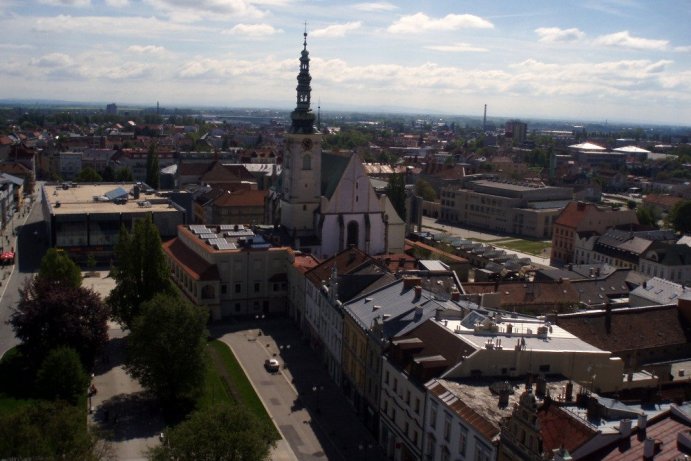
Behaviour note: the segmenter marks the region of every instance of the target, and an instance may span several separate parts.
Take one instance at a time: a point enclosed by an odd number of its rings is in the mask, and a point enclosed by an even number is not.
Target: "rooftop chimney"
[[[619,421],[619,431],[622,438],[627,438],[631,435],[632,425],[632,421],[626,418]]]
[[[443,310],[442,308],[437,308],[435,311],[435,320],[440,321],[442,320],[442,316]]]
[[[638,417],[638,429],[641,430],[645,430],[647,426],[647,414],[645,413],[640,413]]]
[[[612,316],[611,309],[612,311],[611,304],[607,303],[605,307],[605,320],[604,318],[606,332],[607,334],[611,333],[611,326]]]
[[[648,460],[653,459],[653,458],[655,454],[655,440],[649,437],[645,439],[644,446],[644,454],[643,452],[644,459]]]

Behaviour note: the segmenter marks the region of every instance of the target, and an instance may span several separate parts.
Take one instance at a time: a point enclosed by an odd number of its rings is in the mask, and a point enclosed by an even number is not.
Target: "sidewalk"
[[[287,318],[264,320],[259,324],[252,324],[248,328],[260,327],[263,333],[262,342],[266,344],[265,348],[276,353],[283,365],[282,372],[296,393],[299,410],[304,411],[310,418],[309,426],[322,447],[324,459],[336,461],[364,460],[375,461],[386,457],[376,441],[357,416],[353,408],[347,401],[340,389],[330,380],[327,370],[321,363],[318,354],[302,342],[299,330]],[[302,453],[293,447],[297,454]],[[317,453],[311,453],[315,458]]]
[[[146,450],[159,444],[159,435],[164,429],[164,423],[156,402],[144,392],[138,382],[129,376],[124,369],[124,339],[126,334],[118,324],[109,321],[109,339],[102,357],[96,363],[92,383],[98,392],[90,398],[88,404],[90,409],[89,420],[92,425],[102,431],[106,440],[110,442],[117,460],[146,460]],[[108,271],[94,271],[92,275],[84,277],[82,285],[95,291],[105,298],[115,285],[115,281],[108,276]]]

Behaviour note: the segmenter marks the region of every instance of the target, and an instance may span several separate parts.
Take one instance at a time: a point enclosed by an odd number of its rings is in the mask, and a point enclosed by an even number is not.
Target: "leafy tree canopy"
[[[60,347],[50,351],[38,370],[36,381],[36,388],[40,396],[49,400],[64,400],[75,406],[85,393],[90,380],[80,361],[80,357],[74,349],[67,347]]]
[[[102,178],[100,174],[92,167],[84,167],[80,172],[75,179],[78,182],[101,182]]]
[[[657,219],[655,211],[652,207],[648,206],[641,206],[636,209],[636,213],[638,220],[641,225],[657,227]]]
[[[164,404],[169,405],[179,401],[192,401],[202,386],[205,374],[206,323],[208,313],[178,296],[169,294],[160,294],[142,305],[142,313],[134,319],[127,343],[126,371],[138,380],[142,386],[152,391]]]
[[[262,461],[266,459],[274,442],[272,429],[244,407],[226,404],[198,411],[192,414],[190,418],[166,433],[165,442],[159,447],[155,448],[149,452],[149,459],[155,461],[193,459],[211,459],[245,461]]]
[[[80,269],[65,252],[54,248],[50,248],[41,260],[39,271],[37,276],[42,279],[52,281],[65,286],[75,288],[81,286],[82,278]]]
[[[670,214],[670,222],[676,231],[686,234],[691,233],[691,201],[682,201],[675,205]]]
[[[435,201],[437,198],[437,194],[435,190],[431,184],[423,179],[419,179],[415,184],[416,194],[422,197],[426,201]]]
[[[110,312],[97,293],[90,289],[61,284],[51,280],[38,276],[28,281],[20,291],[20,298],[9,320],[15,334],[22,342],[21,346],[27,357],[35,363],[40,363],[49,351],[60,346],[67,346],[77,350],[85,366],[90,366],[95,356],[105,344],[108,338],[108,329],[107,322]]]
[[[402,221],[406,219],[406,206],[405,202],[406,198],[405,187],[405,181],[402,174],[395,173],[390,177],[387,189],[387,195],[392,204]]]
[[[149,148],[147,156],[146,165],[146,183],[154,189],[159,189],[159,182],[160,178],[159,173],[159,162],[158,155],[156,151],[156,144],[152,142]]]
[[[52,402],[38,401],[15,412],[0,415],[0,459],[70,460],[79,461],[94,461],[113,459],[111,448],[90,432],[84,421],[83,409],[60,402]]]
[[[114,252],[116,261],[111,273],[116,282],[116,286],[111,292],[107,299],[115,318],[128,328],[140,311],[140,305],[149,300],[159,293],[170,293],[173,289],[166,260],[163,252],[159,232],[150,217],[136,222],[132,233],[128,232],[126,228],[122,227]]]

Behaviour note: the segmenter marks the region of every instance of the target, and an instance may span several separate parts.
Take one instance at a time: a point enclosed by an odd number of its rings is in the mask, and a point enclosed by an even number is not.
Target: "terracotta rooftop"
[[[627,439],[619,440],[604,447],[598,451],[582,459],[586,461],[635,461],[648,459],[653,460],[681,460],[688,459],[691,454],[691,417],[688,412],[688,407],[684,410],[680,407],[673,405],[670,410],[650,420],[643,432],[636,427]],[[654,446],[653,457],[648,458],[644,457],[646,439],[651,439]]]
[[[296,253],[295,258],[293,262],[293,267],[304,274],[305,273],[318,265],[319,263],[318,259],[314,256],[310,254]]]
[[[334,265],[336,265],[336,269],[339,276],[347,274],[356,270],[368,261],[373,262],[374,260],[365,253],[356,247],[346,249],[323,262],[306,273],[306,277],[317,286],[321,286],[322,282],[330,278]]]
[[[615,353],[623,351],[684,345],[691,341],[691,329],[678,310],[677,305],[667,305],[636,308],[612,309],[611,314],[611,325],[609,334],[606,328],[606,312],[602,310],[571,314],[566,314],[558,316],[556,324],[595,347]]]
[[[190,277],[196,280],[217,280],[220,278],[217,266],[206,261],[183,243],[177,237],[163,244],[163,250],[171,257],[177,260]]]
[[[593,437],[596,433],[596,431],[555,405],[543,405],[538,411],[538,419],[540,423],[540,429],[543,442],[543,453],[552,453],[554,449],[564,448],[570,452],[572,452]]]
[[[558,305],[578,303],[579,297],[579,293],[570,280],[564,280],[562,281],[538,282],[492,282],[464,283],[463,288],[466,294],[476,294],[499,293],[501,298],[500,305],[502,308],[520,304],[526,306],[551,304]]]
[[[263,207],[266,195],[268,191],[264,190],[241,190],[239,191],[231,192],[227,191],[214,200],[214,206],[225,207]]]

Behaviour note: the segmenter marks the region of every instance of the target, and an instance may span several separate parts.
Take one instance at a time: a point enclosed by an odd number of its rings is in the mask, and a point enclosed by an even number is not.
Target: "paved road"
[[[326,461],[375,460],[385,459],[371,435],[361,423],[339,389],[330,381],[326,369],[321,365],[316,353],[301,342],[299,330],[288,320],[281,318],[249,323],[212,327],[211,332],[231,347],[277,426],[290,447],[293,455],[277,449],[272,454],[272,460]],[[263,367],[264,359],[276,356],[284,367],[278,374],[270,374]]]
[[[40,198],[28,212],[28,200],[25,210],[14,215],[12,220],[0,235],[0,245],[7,249],[15,248],[16,258],[16,265],[4,266],[0,269],[0,280],[2,284],[0,288],[0,358],[10,349],[19,343],[10,326],[6,323],[19,299],[19,290],[23,285],[25,280],[33,276],[34,272],[38,270],[39,264],[47,248],[46,232],[42,216]],[[19,227],[18,235],[15,237],[12,232],[15,226]]]

